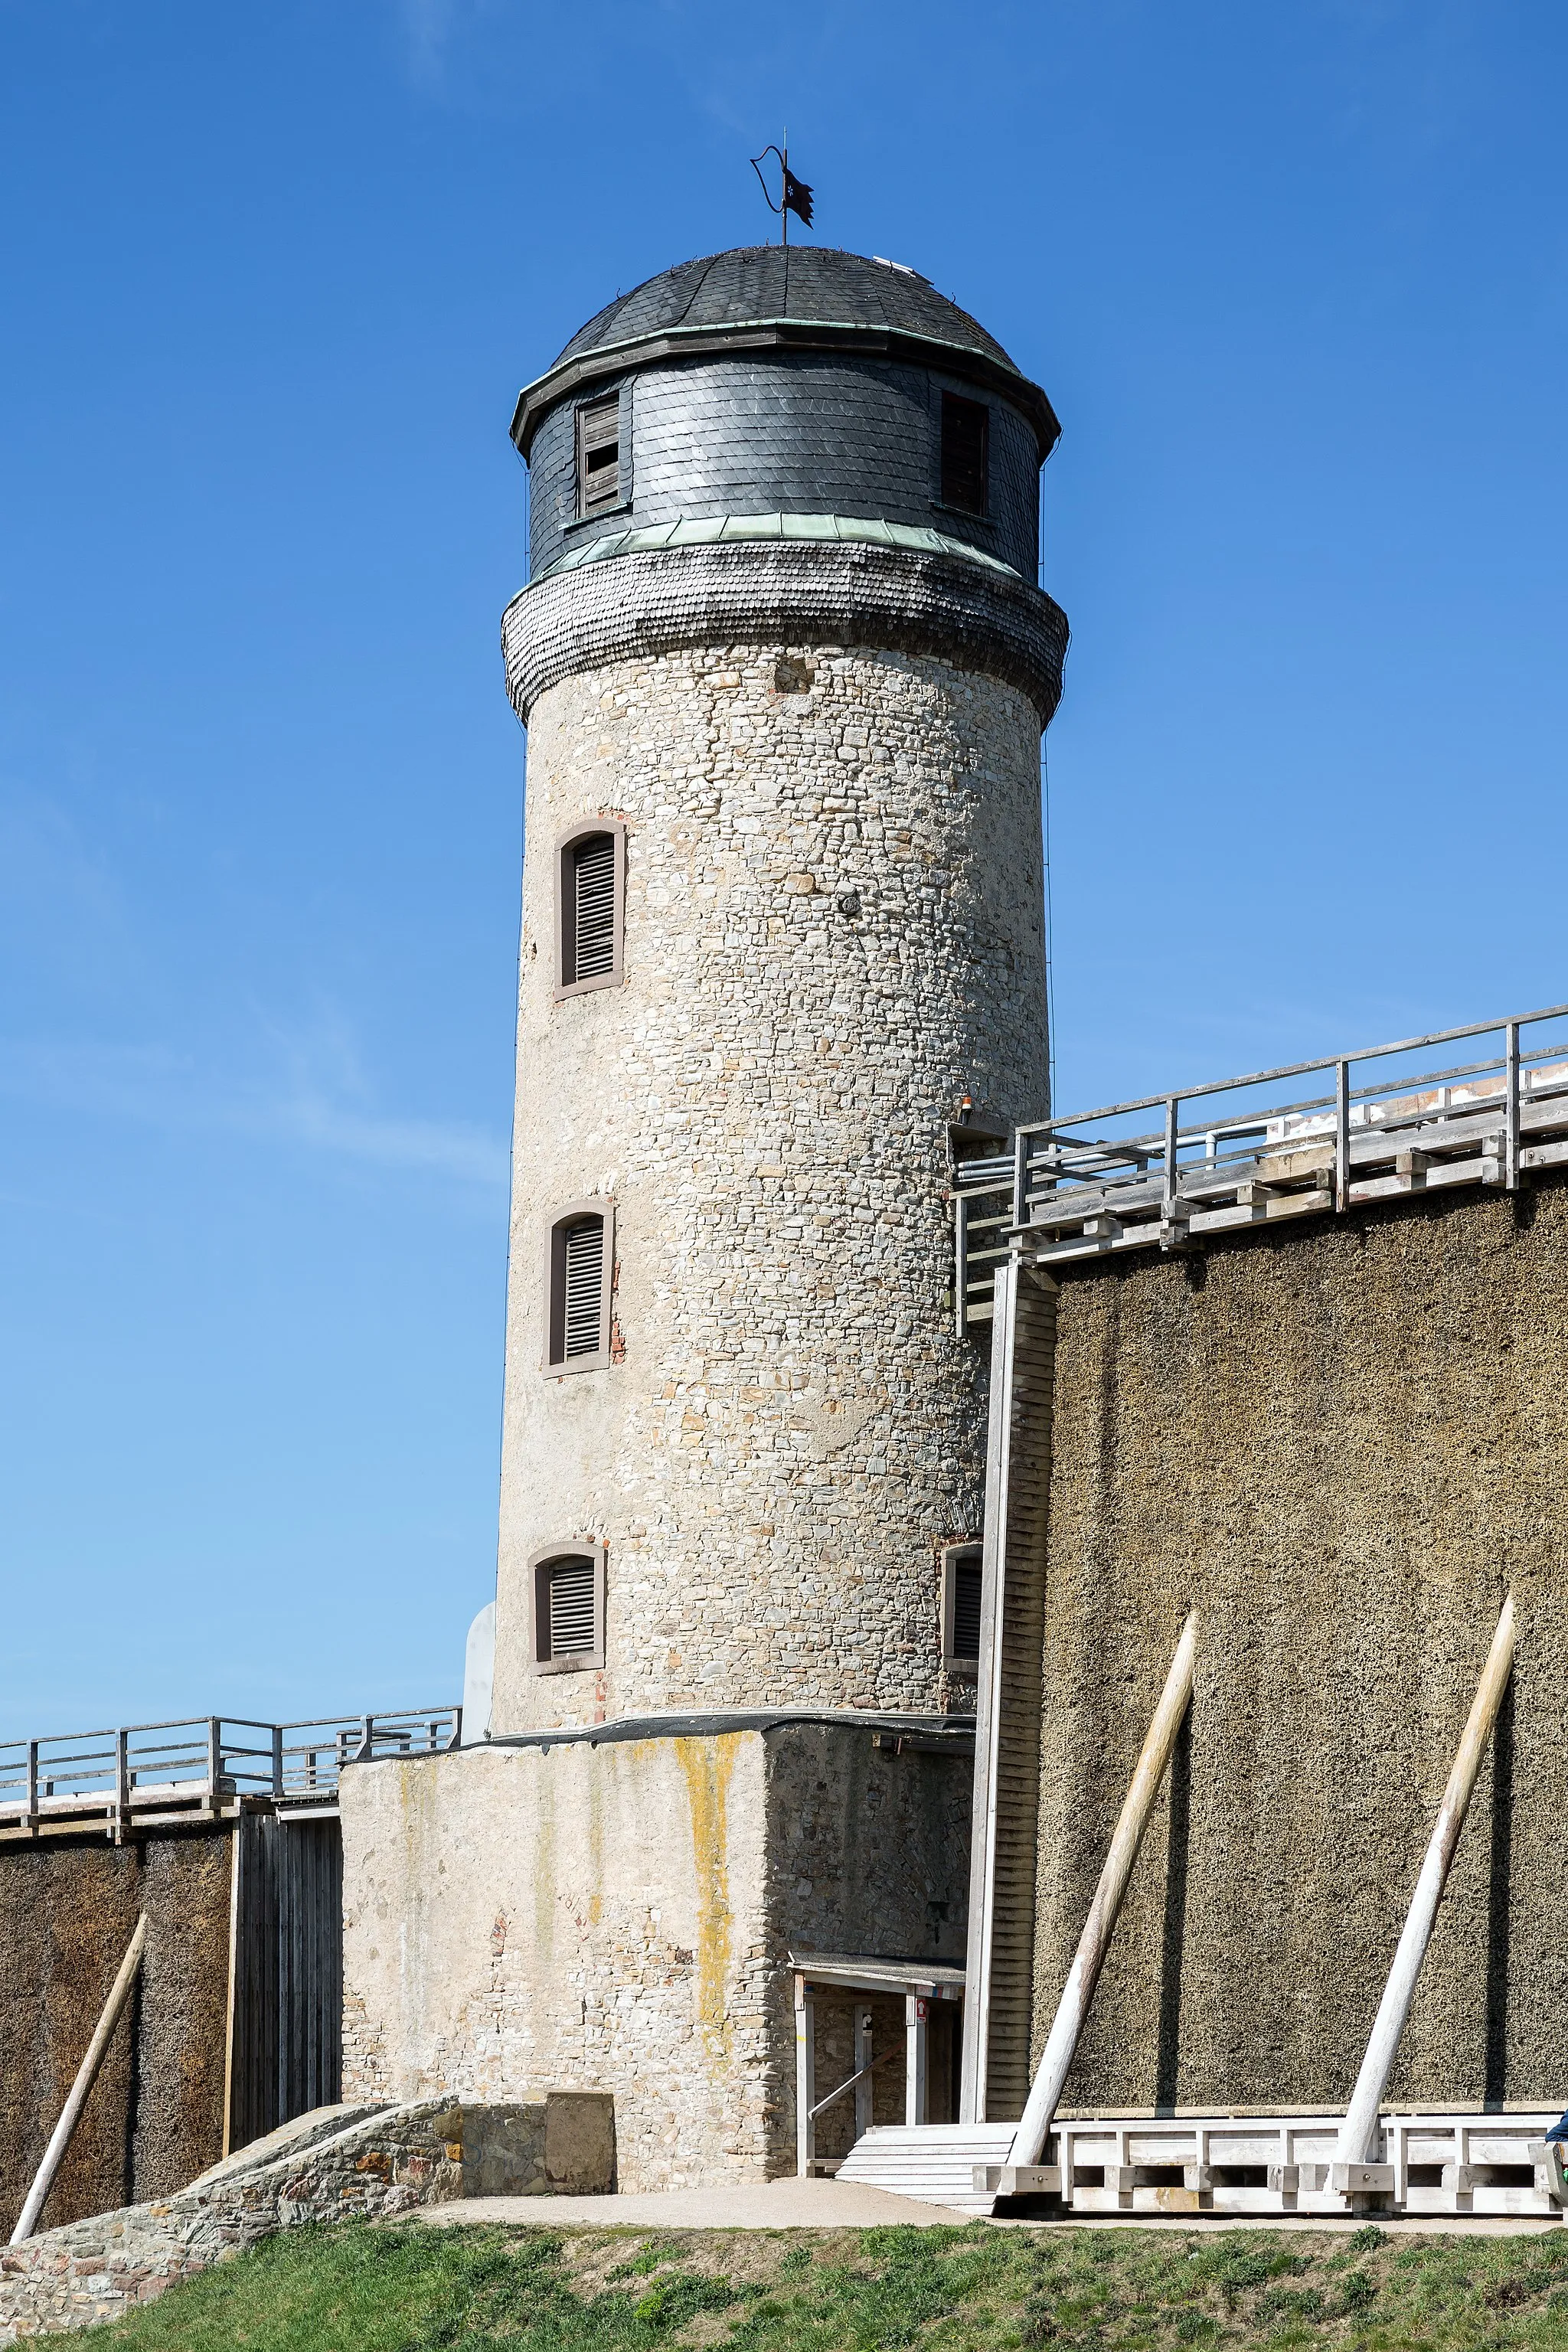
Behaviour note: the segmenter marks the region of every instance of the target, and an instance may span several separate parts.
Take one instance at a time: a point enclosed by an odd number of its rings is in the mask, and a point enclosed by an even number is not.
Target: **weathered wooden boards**
[[[335,1814],[310,1820],[247,1810],[236,1828],[226,2084],[225,2153],[246,2146],[289,2119],[341,2097],[342,1969],[342,1836]]]
[[[1032,2003],[1046,1538],[1056,1326],[1055,1294],[1015,1260],[995,1273],[969,1924],[961,2114],[964,2122],[1020,2115],[1029,2086],[1029,2042]]]

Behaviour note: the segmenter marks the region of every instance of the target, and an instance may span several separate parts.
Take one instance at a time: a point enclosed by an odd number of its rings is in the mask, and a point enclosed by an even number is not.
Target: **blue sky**
[[[786,124],[824,240],[911,263],[975,311],[1049,391],[1066,428],[1046,477],[1046,579],[1073,621],[1068,695],[1048,741],[1058,1097],[1062,1108],[1568,997],[1559,877],[1565,865],[1568,220],[1568,16],[1545,3],[1037,0],[1031,6],[643,5],[552,10],[511,0],[0,1],[0,1732],[17,1733],[215,1709],[291,1717],[455,1696],[466,1622],[492,1589],[523,741],[502,691],[497,621],[523,576],[524,486],[505,431],[516,390],[609,295],[679,259],[769,233],[747,158]]]

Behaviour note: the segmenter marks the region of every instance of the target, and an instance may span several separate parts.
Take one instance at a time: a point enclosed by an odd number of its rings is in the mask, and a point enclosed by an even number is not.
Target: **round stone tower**
[[[942,1635],[943,1550],[980,1533],[987,1356],[953,1327],[951,1127],[965,1116],[1000,1130],[1046,1107],[1047,1069],[1038,741],[1058,697],[1066,620],[1037,583],[1038,471],[1059,430],[1048,403],[980,325],[910,269],[832,250],[759,247],[689,262],[601,311],[519,400],[512,435],[531,470],[532,576],[502,624],[509,688],[529,740],[493,1732],[500,1734],[656,1714],[788,1706],[940,1713],[973,1704]]]

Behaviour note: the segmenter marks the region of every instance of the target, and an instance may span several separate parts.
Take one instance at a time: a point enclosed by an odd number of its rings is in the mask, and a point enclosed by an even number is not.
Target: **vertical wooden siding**
[[[337,1819],[298,1820],[247,1811],[237,1832],[228,2072],[227,2147],[236,2150],[295,2116],[341,2096],[342,1928],[342,1839]]]
[[[1045,1570],[1056,1328],[1056,1294],[1014,1261],[997,1273],[994,1307],[970,1926],[963,2111],[966,2120],[1009,2120],[1020,2116],[1029,2088],[1041,1729]]]

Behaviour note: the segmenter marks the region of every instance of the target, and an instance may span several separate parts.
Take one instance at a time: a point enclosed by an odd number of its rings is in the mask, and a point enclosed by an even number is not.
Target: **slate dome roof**
[[[547,371],[522,390],[512,420],[512,438],[526,459],[541,417],[560,399],[628,370],[675,359],[704,358],[727,351],[839,350],[937,366],[999,394],[1031,419],[1043,460],[1061,430],[1048,400],[980,323],[911,268],[877,258],[819,247],[765,246],[738,248],[679,264],[615,299],[576,332]]]
[[[907,267],[833,248],[771,245],[736,249],[685,262],[616,297],[574,335],[554,362],[555,368],[601,348],[661,333],[775,320],[859,325],[900,331],[974,352],[1010,370],[1016,366],[1001,345],[973,317]]]

